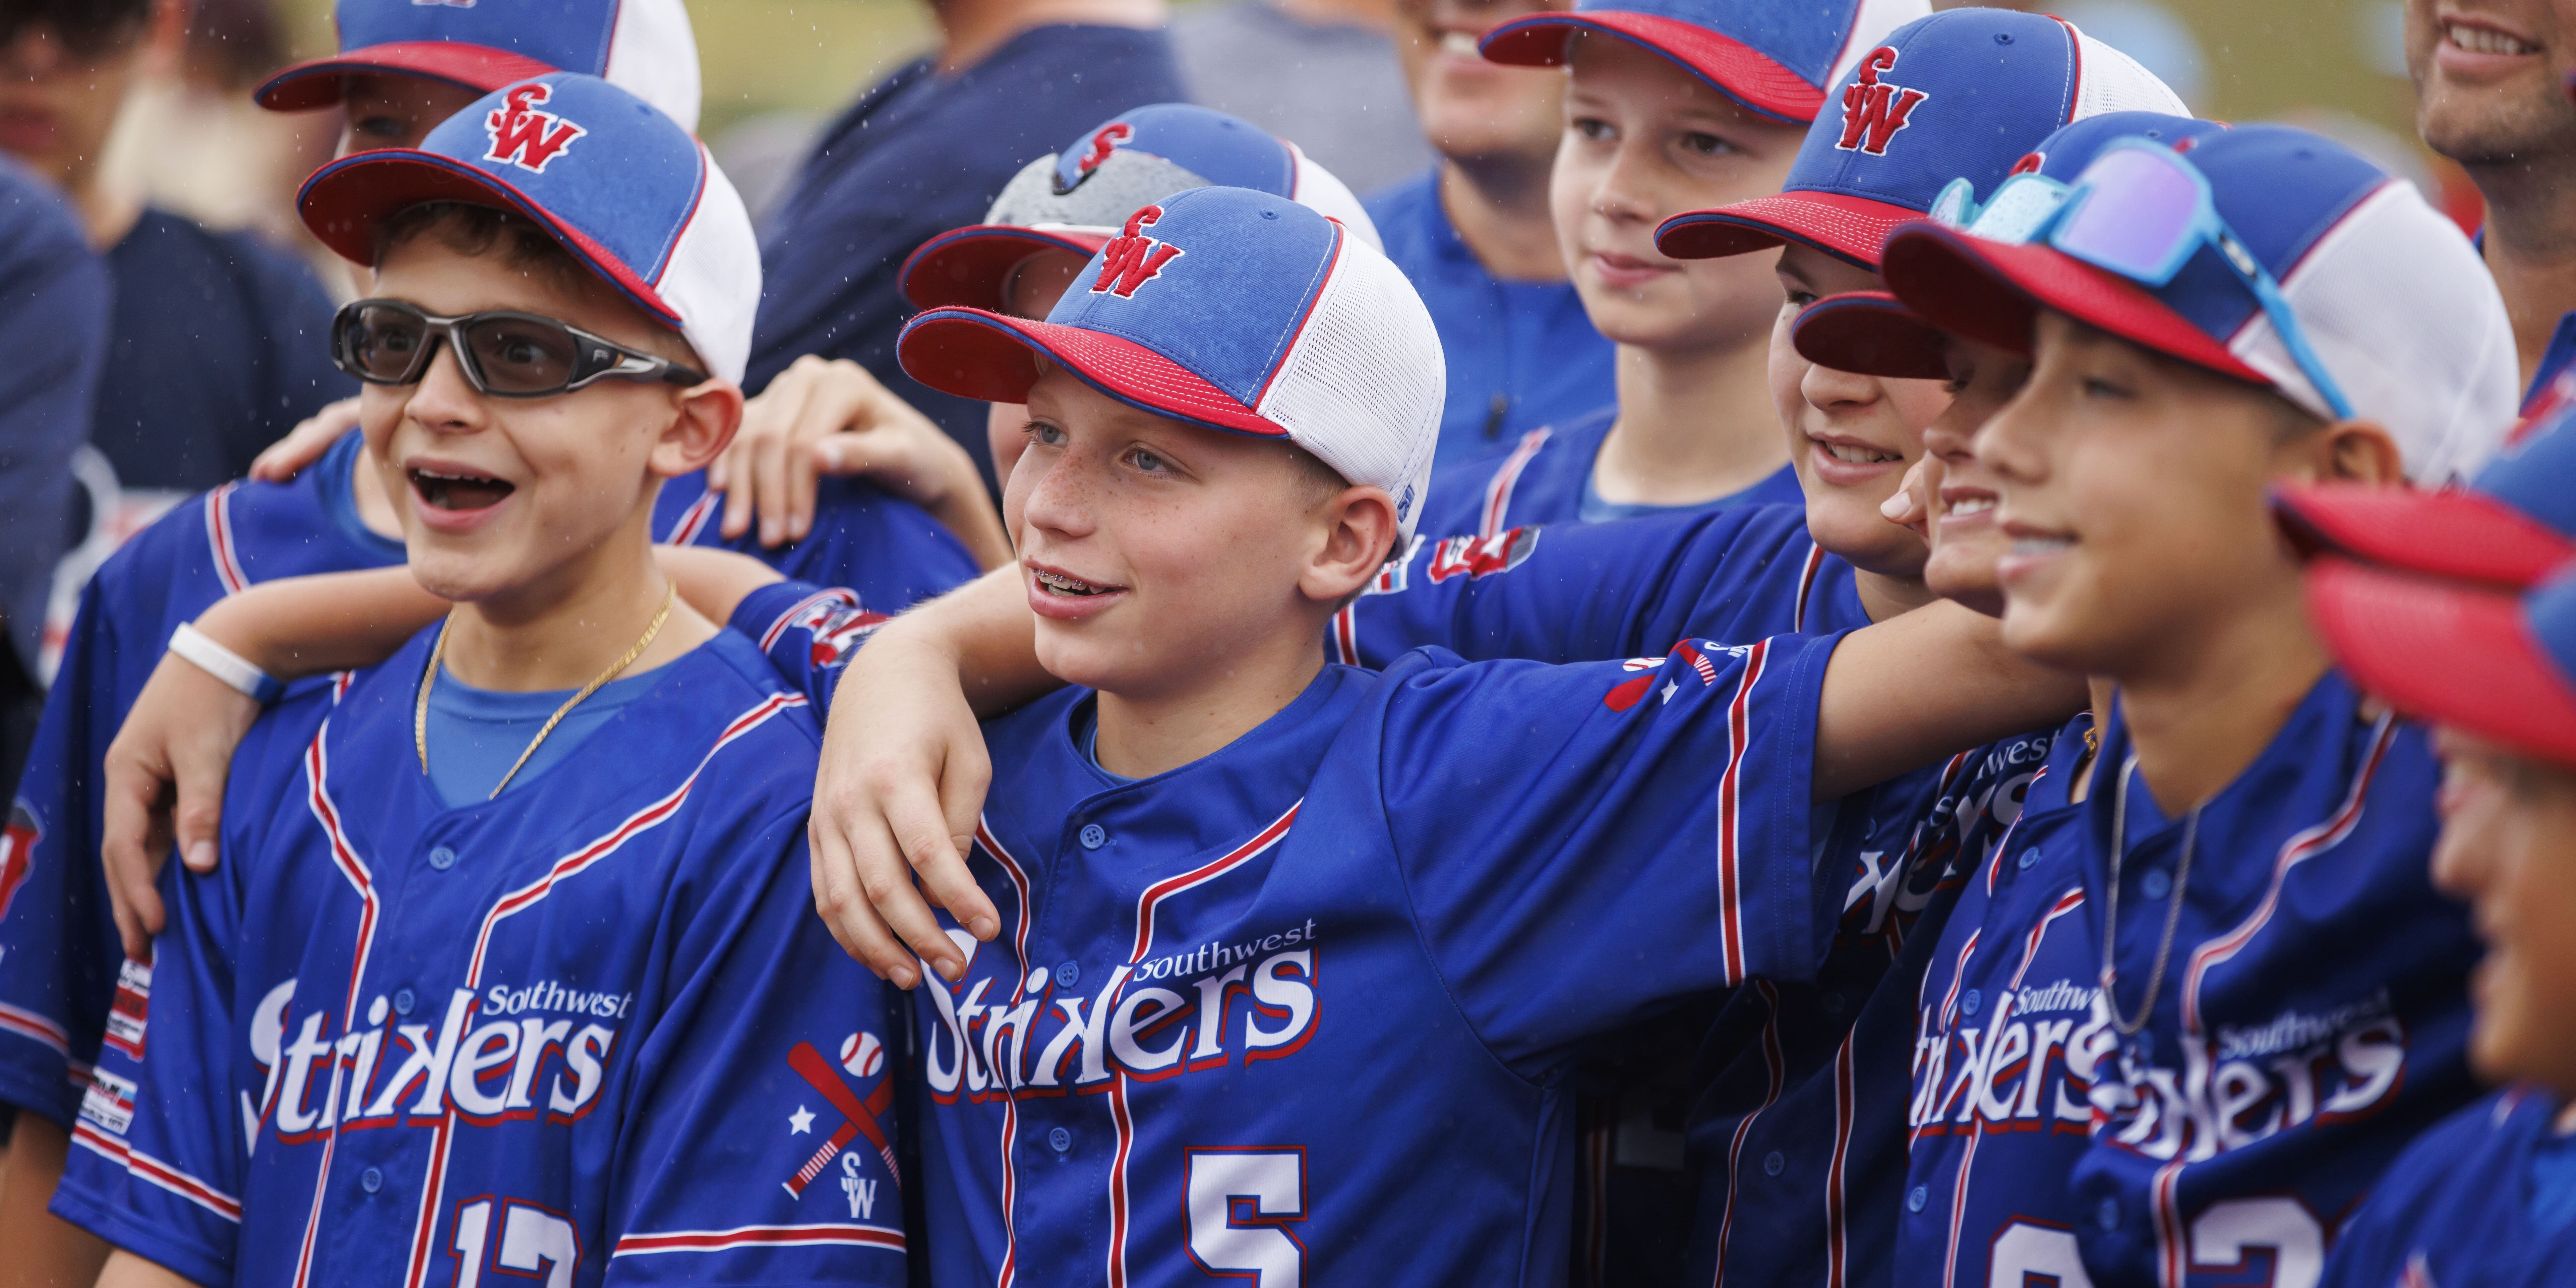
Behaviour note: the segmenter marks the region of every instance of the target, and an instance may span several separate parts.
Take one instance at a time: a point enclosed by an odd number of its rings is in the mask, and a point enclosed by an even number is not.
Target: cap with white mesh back
[[[1487,60],[1509,65],[1558,67],[1571,59],[1578,37],[1612,38],[1647,48],[1685,69],[1748,110],[1779,120],[1806,124],[1828,107],[1829,88],[1839,83],[1856,61],[1894,29],[1929,12],[1928,0],[1851,0],[1847,3],[1786,3],[1782,0],[1578,0],[1570,11],[1537,12],[1498,24],[1480,37],[1479,50]]]
[[[2467,238],[2412,187],[2339,144],[2292,126],[2254,125],[2179,139],[2175,147],[2209,181],[2216,211],[2277,282],[2308,344],[2361,419],[2378,423],[2396,440],[2412,479],[2436,485],[2469,476],[2494,454],[2514,421],[2519,369],[2509,322],[2494,282]],[[1944,330],[2027,352],[2038,309],[2056,310],[2155,351],[2269,388],[2319,418],[2332,419],[2332,409],[2287,350],[2253,293],[2213,246],[2203,245],[2166,285],[2151,289],[2042,246],[2007,245],[1923,222],[1900,229],[1888,242],[1883,271],[1892,291],[1911,309]]]
[[[554,70],[594,74],[648,102],[694,133],[701,113],[701,82],[697,47],[683,0],[550,0],[544,5],[482,5],[454,0],[338,0],[333,14],[341,51],[283,68],[254,92],[254,101],[274,111],[303,111],[336,105],[350,76],[374,73],[427,78],[486,92]]]
[[[1334,221],[1277,194],[1204,186],[1134,212],[1041,323],[962,306],[928,310],[906,325],[897,350],[906,373],[938,390],[987,401],[1023,402],[1037,374],[1029,355],[1042,354],[1105,394],[1157,414],[1218,430],[1286,439],[1316,456],[1352,483],[1382,488],[1394,499],[1402,531],[1410,535],[1420,511],[1445,396],[1445,365],[1436,330],[1418,297],[1396,266]]]
[[[1951,181],[1963,178],[1988,195],[2039,142],[2067,123],[2138,105],[2160,112],[2187,114],[2181,100],[2139,64],[2057,18],[2000,9],[1972,8],[1945,11],[1904,25],[1859,60],[1809,131],[1780,194],[1674,216],[1658,228],[1657,247],[1675,258],[1711,258],[1746,253],[1795,241],[1874,269],[1890,231],[1924,215]]]

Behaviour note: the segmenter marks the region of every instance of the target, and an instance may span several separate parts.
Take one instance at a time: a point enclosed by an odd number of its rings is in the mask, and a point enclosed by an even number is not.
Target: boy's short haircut
[[[93,58],[117,48],[138,34],[151,9],[151,0],[9,0],[0,6],[0,44],[12,43],[31,28],[44,28],[75,55]]]

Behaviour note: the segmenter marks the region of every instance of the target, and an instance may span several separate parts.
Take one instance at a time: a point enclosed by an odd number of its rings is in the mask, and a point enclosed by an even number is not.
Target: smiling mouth
[[[1099,586],[1066,575],[1040,570],[1032,570],[1032,576],[1037,585],[1050,595],[1068,597],[1089,597],[1107,593],[1118,588]]]
[[[2467,52],[2491,55],[2528,55],[2540,52],[2538,47],[2496,30],[2447,21],[2444,25],[2444,34],[2451,44]]]
[[[495,505],[514,491],[516,486],[506,481],[488,476],[449,473],[413,468],[406,471],[412,486],[423,502],[433,508],[451,511],[475,511]]]
[[[1998,503],[1997,498],[1990,496],[1973,496],[1958,498],[1950,503],[1947,510],[1947,515],[1954,518],[1971,516],[1991,512]]]
[[[2013,539],[2011,547],[2013,554],[2021,556],[2042,556],[2063,553],[2071,549],[2074,542],[2070,536],[2018,536]]]
[[[1865,445],[1840,443],[1814,439],[1815,444],[1836,460],[1847,464],[1900,463],[1903,459],[1901,455],[1879,451]]]
[[[1449,31],[1442,34],[1439,45],[1441,52],[1471,59],[1481,59],[1479,38],[1466,32]]]

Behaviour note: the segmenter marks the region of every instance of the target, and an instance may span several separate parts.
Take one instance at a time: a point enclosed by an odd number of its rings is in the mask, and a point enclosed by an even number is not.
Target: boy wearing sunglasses
[[[102,1283],[422,1281],[507,1274],[894,1284],[905,1276],[892,1153],[886,997],[810,925],[802,866],[814,726],[752,647],[675,601],[649,541],[658,484],[703,466],[734,431],[759,275],[747,214],[695,140],[649,106],[596,78],[559,72],[509,85],[432,132],[422,148],[343,157],[308,179],[298,205],[317,237],[373,272],[371,298],[342,311],[334,351],[367,382],[361,425],[402,497],[408,563],[422,587],[458,606],[389,662],[291,698],[254,731],[225,819],[231,863],[210,879],[174,874],[175,911],[148,973],[130,978],[86,1096],[56,1211],[119,1245]]]
[[[2278,126],[2109,143],[2074,175],[2017,178],[1992,193],[1967,232],[1919,224],[1890,240],[1885,275],[1902,306],[1856,301],[1895,334],[1927,323],[1998,351],[2032,354],[2030,379],[1974,440],[2011,550],[1998,564],[2007,642],[2029,657],[2116,683],[2120,701],[2080,759],[2065,744],[1939,944],[1924,989],[1900,1275],[1922,1283],[2054,1277],[2103,1285],[2215,1283],[2268,1261],[2276,1283],[2312,1282],[2341,1219],[2411,1135],[2469,1097],[2461,1050],[2468,929],[2425,883],[2435,769],[2422,733],[2376,714],[2333,668],[2301,610],[2294,565],[2271,531],[2262,496],[2273,483],[2320,478],[2441,483],[2489,454],[2514,401],[2510,328],[2468,245],[2409,189],[2328,141]],[[2043,785],[2084,759],[2096,762],[2081,802]]]

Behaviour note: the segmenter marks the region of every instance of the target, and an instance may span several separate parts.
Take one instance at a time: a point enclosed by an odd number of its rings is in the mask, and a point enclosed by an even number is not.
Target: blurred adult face
[[[2576,105],[2569,102],[2565,80],[2576,64],[2576,2],[2558,0],[2407,0],[2405,18],[2406,59],[2419,96],[2417,127],[2429,147],[2467,166],[2490,165],[2576,151]]]
[[[146,21],[138,18],[113,30],[71,41],[48,25],[25,25],[0,53],[0,147],[59,187],[71,187],[94,169],[140,63]]]
[[[2470,1062],[2489,1081],[2531,1079],[2564,1093],[2576,1090],[2576,1029],[2565,1022],[2576,1010],[2576,773],[2526,760],[2482,739],[2445,727],[2436,738],[2445,773],[2439,803],[2443,826],[2433,858],[2433,878],[2442,891],[2471,902],[2475,927],[2488,948],[2472,982],[2476,1014],[2469,1046]]]
[[[1396,15],[1397,45],[1423,132],[1444,155],[1465,161],[1514,154],[1543,161],[1554,149],[1560,126],[1565,76],[1559,69],[1510,67],[1485,61],[1477,52],[1477,40],[1495,25],[1530,14],[1573,7],[1563,0],[1397,0]]]

